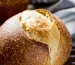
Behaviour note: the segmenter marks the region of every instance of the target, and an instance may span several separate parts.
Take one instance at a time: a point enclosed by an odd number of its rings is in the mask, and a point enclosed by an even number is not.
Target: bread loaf
[[[42,9],[39,9],[35,10],[29,10],[23,11],[23,12],[16,15],[9,19],[1,26],[0,31],[0,51],[1,57],[0,57],[2,60],[0,63],[2,63],[2,65],[62,65],[67,61],[71,51],[72,47],[72,40],[70,35],[66,27],[62,21],[52,14],[46,10]]]

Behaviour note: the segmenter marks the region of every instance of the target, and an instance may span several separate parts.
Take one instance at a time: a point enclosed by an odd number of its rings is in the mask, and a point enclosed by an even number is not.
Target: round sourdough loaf
[[[3,65],[63,65],[67,60],[70,54],[72,47],[72,42],[71,37],[66,27],[62,21],[52,14],[46,10],[42,9],[39,9],[35,10],[29,10],[23,11],[23,12],[16,15],[6,21],[0,28],[0,59],[1,59],[0,63]]]

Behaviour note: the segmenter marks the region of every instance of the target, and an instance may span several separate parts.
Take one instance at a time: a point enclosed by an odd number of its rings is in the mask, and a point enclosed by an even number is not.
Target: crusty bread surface
[[[0,28],[0,59],[1,59],[0,63],[3,65],[62,65],[67,61],[71,51],[72,47],[72,42],[70,34],[67,29],[63,22],[58,18],[46,10],[42,9],[38,9],[34,10],[29,10],[23,11],[23,12],[16,15],[7,20]]]

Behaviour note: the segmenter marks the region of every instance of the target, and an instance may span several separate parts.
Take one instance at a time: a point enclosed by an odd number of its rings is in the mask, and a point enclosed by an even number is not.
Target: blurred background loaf
[[[26,9],[27,9],[28,1],[29,0],[0,0],[0,25],[6,20],[12,16]]]

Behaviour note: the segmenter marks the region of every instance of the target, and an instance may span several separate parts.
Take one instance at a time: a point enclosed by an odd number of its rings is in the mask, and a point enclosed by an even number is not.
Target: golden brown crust
[[[52,25],[49,34],[50,32],[50,39],[52,40],[46,39],[51,42],[47,44],[41,42],[37,42],[36,39],[31,39],[28,37],[27,36],[25,30],[20,26],[20,22],[19,18],[21,14],[21,13],[13,17],[8,20],[1,26],[0,31],[0,57],[1,55],[0,59],[2,59],[2,61],[0,63],[2,63],[4,65],[63,65],[67,60],[69,56],[71,51],[72,46],[71,42],[72,43],[71,37],[66,27],[61,21],[61,20],[56,17],[49,12],[43,9],[37,9],[36,11],[44,15],[49,18],[50,18],[51,22],[53,23]],[[44,37],[43,35],[42,39]]]
[[[55,60],[57,61],[56,64],[60,65],[64,63],[68,60],[68,58],[72,49],[72,39],[69,32],[67,29],[64,23],[59,19],[56,16],[54,16],[55,21],[59,29],[60,29],[60,32],[61,34],[60,34],[60,43],[57,52],[60,53],[58,55],[56,53],[57,56]],[[60,61],[60,64],[59,61]],[[60,56],[58,57],[58,56]],[[58,61],[57,60],[58,60]]]

